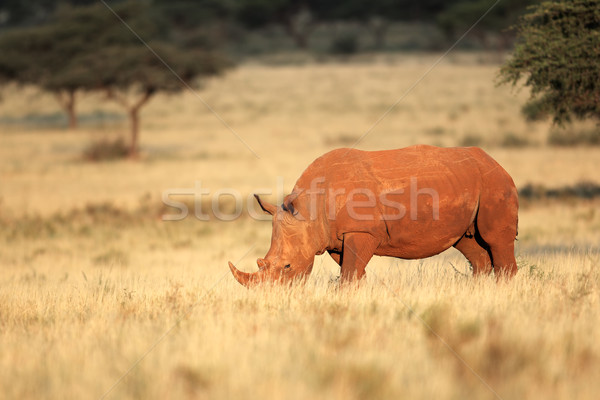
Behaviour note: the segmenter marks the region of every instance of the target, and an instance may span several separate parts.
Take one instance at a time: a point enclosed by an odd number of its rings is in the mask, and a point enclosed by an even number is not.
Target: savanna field
[[[279,184],[287,195],[306,166],[318,156],[334,148],[352,146],[367,132],[355,147],[367,150],[398,148],[419,143],[443,146],[479,145],[504,166],[520,189],[530,184],[539,191],[572,187],[582,182],[599,184],[600,146],[553,146],[551,122],[526,122],[519,110],[530,94],[495,84],[498,67],[492,56],[467,54],[450,55],[407,93],[439,56],[416,54],[362,57],[346,62],[311,62],[286,65],[253,61],[203,83],[196,93],[226,121],[230,130],[192,93],[156,96],[142,112],[141,157],[136,161],[90,162],[81,155],[96,142],[126,135],[128,128],[119,108],[90,93],[80,101],[81,128],[73,132],[43,118],[61,113],[53,98],[30,88],[6,88],[0,107],[0,397],[26,399],[100,398],[131,399],[191,398],[196,399],[494,399],[596,399],[600,390],[600,201],[571,195],[521,199],[517,248],[519,272],[510,283],[497,284],[493,277],[472,280],[466,259],[453,249],[430,259],[411,261],[376,257],[369,263],[366,280],[358,287],[338,287],[339,268],[328,255],[318,256],[310,280],[303,286],[245,289],[233,279],[226,264],[229,259],[244,271],[256,270],[256,258],[264,256],[270,246],[271,222],[253,220],[245,210],[235,221],[202,221],[194,217],[194,206],[205,212],[214,204],[225,214],[233,212],[230,196],[216,197],[220,189],[236,190],[246,199],[254,192],[274,191],[267,199],[274,202]],[[188,205],[191,214],[182,221],[164,221],[161,216],[176,212],[163,203],[163,193],[192,191],[198,185],[210,191],[196,205],[191,194],[172,197]],[[397,105],[375,126],[376,121],[397,101]]]

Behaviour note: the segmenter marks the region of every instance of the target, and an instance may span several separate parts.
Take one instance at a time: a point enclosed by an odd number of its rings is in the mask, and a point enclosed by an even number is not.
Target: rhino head
[[[247,287],[264,282],[290,282],[306,278],[312,270],[315,255],[324,252],[324,231],[319,219],[309,215],[307,204],[295,194],[287,195],[281,207],[262,201],[257,194],[255,197],[262,210],[273,217],[271,246],[265,257],[257,259],[259,271],[252,273],[241,272],[229,261],[229,266],[232,273],[238,282]]]

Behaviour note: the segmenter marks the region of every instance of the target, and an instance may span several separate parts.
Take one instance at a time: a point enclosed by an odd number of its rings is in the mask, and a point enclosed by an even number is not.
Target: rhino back
[[[308,188],[314,179],[321,179],[324,199],[320,205],[322,218],[327,218],[332,241],[340,242],[344,234],[350,232],[368,232],[380,239],[380,245],[376,254],[408,258],[419,258],[434,255],[452,246],[462,235],[473,221],[477,211],[482,183],[481,168],[489,168],[491,157],[470,148],[440,148],[431,146],[419,145],[396,150],[374,151],[363,151],[351,149],[339,149],[329,152],[313,162],[298,181],[297,187]]]

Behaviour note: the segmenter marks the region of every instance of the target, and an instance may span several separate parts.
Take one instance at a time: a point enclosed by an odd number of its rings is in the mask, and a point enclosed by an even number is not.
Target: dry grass
[[[124,132],[125,126],[84,128],[72,134],[58,130],[2,127],[0,155],[0,390],[5,398],[97,398],[106,393],[139,358],[151,351],[112,391],[108,398],[308,398],[312,399],[487,398],[533,398],[596,398],[600,380],[600,271],[600,215],[597,201],[533,203],[521,210],[518,249],[520,272],[510,284],[497,285],[492,278],[474,281],[453,270],[468,271],[467,262],[453,250],[422,262],[377,258],[368,267],[367,281],[358,288],[338,288],[332,281],[340,271],[328,256],[319,257],[307,286],[246,291],[229,276],[226,260],[239,261],[247,269],[268,249],[271,225],[244,217],[234,222],[160,221],[162,190],[193,187],[196,179],[212,190],[231,186],[246,195],[259,188],[274,188],[280,175],[288,191],[305,166],[315,157],[331,148],[352,145],[434,60],[423,55],[364,63],[272,67],[247,64],[221,79],[212,80],[199,92],[258,153],[258,160],[191,95],[156,98],[144,112],[143,160],[91,163],[82,161],[81,154],[92,138]],[[526,124],[517,113],[525,92],[515,99],[508,89],[493,87],[496,67],[463,61],[443,63],[417,87],[358,146],[366,149],[400,147],[419,142],[454,145],[470,134],[480,136],[485,148],[509,170],[519,187],[530,182],[552,187],[584,180],[597,181],[598,149],[580,148],[558,149],[545,146],[548,124]],[[0,103],[0,116],[20,117],[28,112],[56,113],[53,101],[29,89]],[[506,134],[527,135],[532,145],[521,148],[499,147]],[[82,103],[82,111],[113,110],[90,95]],[[173,328],[154,349],[156,341]]]

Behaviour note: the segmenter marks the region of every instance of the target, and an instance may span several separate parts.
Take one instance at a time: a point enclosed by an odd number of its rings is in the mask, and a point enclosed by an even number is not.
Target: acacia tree
[[[600,118],[600,39],[600,0],[574,0],[566,2],[545,2],[531,9],[529,13],[523,16],[518,27],[518,41],[513,55],[500,69],[500,83],[511,83],[515,86],[525,77],[525,86],[531,87],[531,98],[524,109],[535,110],[537,116],[552,115],[555,123],[569,122],[573,116],[580,118]]]
[[[106,7],[100,4],[86,7],[64,7],[59,9],[51,22],[38,27],[14,30],[0,36],[0,72],[6,71],[11,80],[24,84],[33,84],[53,93],[68,115],[71,127],[76,127],[76,115],[75,106],[77,94],[82,91],[102,91],[109,98],[124,106],[129,117],[131,137],[129,149],[130,158],[138,155],[139,126],[140,110],[154,94],[161,92],[177,92],[194,83],[199,77],[218,73],[228,65],[219,54],[195,47],[184,49],[165,42],[169,37],[169,25],[164,16],[157,12],[144,2],[126,2],[112,7],[122,20],[134,31],[135,35]],[[151,50],[145,45],[149,42]]]
[[[153,51],[142,45],[118,46],[106,47],[80,61],[95,75],[97,87],[106,94],[107,99],[114,101],[125,108],[130,122],[130,131],[129,154],[130,158],[135,158],[138,154],[140,125],[140,110],[156,94],[160,92],[173,93],[183,90],[194,84],[197,78],[220,73],[228,64],[222,57],[216,54],[197,50],[191,50],[183,51],[172,45],[166,43],[152,42],[148,45]],[[161,59],[168,62],[168,66],[163,63]]]

